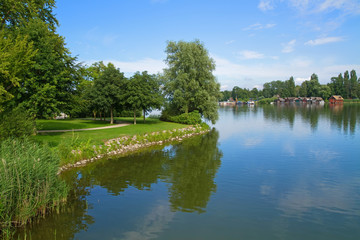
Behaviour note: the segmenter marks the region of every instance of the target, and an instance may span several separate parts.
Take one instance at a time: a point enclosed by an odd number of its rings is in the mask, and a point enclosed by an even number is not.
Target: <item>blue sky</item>
[[[136,71],[162,72],[166,65],[164,61],[166,55],[164,51],[168,41],[191,41],[198,39],[203,42],[216,64],[215,75],[222,88],[230,90],[235,86],[250,88],[257,87],[261,88],[264,83],[275,80],[287,80],[292,75],[298,84],[310,77],[312,73],[318,74],[321,83],[328,83],[331,77],[348,70],[355,69],[360,77],[360,0],[256,0],[250,1],[230,0],[58,0],[55,13],[60,23],[58,33],[64,36],[68,47],[74,56],[77,56],[79,61],[90,64],[96,61],[112,62],[129,77]]]

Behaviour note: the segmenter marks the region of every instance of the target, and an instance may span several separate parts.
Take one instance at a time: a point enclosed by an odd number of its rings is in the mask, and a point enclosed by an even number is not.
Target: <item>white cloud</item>
[[[221,85],[220,90],[221,88],[221,92],[222,91],[229,89],[228,87],[230,86],[227,85]]]
[[[260,59],[264,58],[264,54],[253,51],[245,50],[240,52],[239,53],[241,58],[244,59]]]
[[[276,24],[272,23],[264,24],[258,23],[254,23],[256,24],[253,24],[245,28],[242,29],[245,31],[252,30],[256,30],[267,29],[272,28],[276,26]]]
[[[229,45],[235,42],[235,40],[230,40],[224,43],[227,45]]]
[[[110,62],[114,64],[117,68],[119,68],[121,72],[124,72],[127,76],[131,75],[137,71],[147,71],[151,74],[155,74],[163,71],[163,69],[167,67],[164,61],[150,58],[145,58],[136,61],[132,61],[128,62],[115,60],[106,60],[102,61],[106,64]],[[88,65],[92,65],[91,64],[98,61],[96,60],[92,60],[90,61],[86,61],[84,62]]]
[[[319,77],[320,83],[326,83],[330,82],[331,77],[336,76],[340,73],[344,72],[347,69],[355,69],[357,72],[360,71],[360,64],[346,65],[340,65],[314,62],[314,60],[303,57],[295,58],[289,62],[282,62],[276,61],[268,64],[260,63],[252,62],[248,65],[246,61],[240,64],[218,56],[210,55],[215,61],[216,65],[216,69],[214,73],[221,85],[227,85],[227,89],[232,89],[233,86],[251,88],[255,85],[262,85],[266,82],[277,80],[286,80],[291,76],[293,76],[297,84],[301,84],[304,80],[309,80],[312,73],[316,73]]]
[[[266,11],[274,9],[273,2],[269,0],[261,0],[259,4],[258,3],[258,8],[263,11]]]
[[[297,77],[296,79],[295,77],[295,83],[296,85],[300,85],[305,81],[311,80],[310,79],[310,77],[306,78]]]
[[[296,41],[294,38],[293,40],[292,40],[289,42],[285,44],[283,44],[283,48],[282,51],[284,53],[290,53],[294,51],[294,49]]]
[[[324,11],[341,10],[347,12],[345,13],[360,14],[360,5],[358,1],[354,0],[326,0],[321,4],[319,5],[317,10],[321,12]]]
[[[314,40],[309,40],[309,41],[304,44],[307,45],[313,46],[326,44],[330,43],[343,41],[345,39],[342,37],[327,37],[323,38],[319,38]]]

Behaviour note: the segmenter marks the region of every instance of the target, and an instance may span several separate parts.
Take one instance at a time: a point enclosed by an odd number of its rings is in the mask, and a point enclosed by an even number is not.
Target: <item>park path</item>
[[[63,132],[84,131],[97,130],[106,129],[122,127],[130,125],[130,123],[122,123],[118,124],[115,124],[110,126],[100,127],[93,128],[79,129],[57,130],[40,130],[36,132],[40,133],[50,133]]]

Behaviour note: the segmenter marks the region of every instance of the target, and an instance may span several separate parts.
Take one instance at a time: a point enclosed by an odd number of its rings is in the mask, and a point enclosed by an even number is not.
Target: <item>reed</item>
[[[9,139],[0,143],[0,238],[11,239],[14,231],[15,227],[20,226],[32,221],[36,217],[43,216],[49,211],[56,209],[60,204],[66,200],[69,189],[65,182],[58,177],[57,173],[59,165],[59,157],[50,150],[47,146],[31,141],[27,138],[23,139]]]

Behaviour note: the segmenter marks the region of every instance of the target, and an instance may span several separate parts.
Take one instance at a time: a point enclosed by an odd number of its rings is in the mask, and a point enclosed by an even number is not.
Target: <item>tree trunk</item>
[[[145,124],[145,109],[143,109],[143,118]]]
[[[186,106],[185,109],[185,113],[188,114],[188,106]]]
[[[134,109],[134,125],[136,125],[136,109]]]
[[[100,114],[100,120],[102,120],[102,112],[98,113]]]
[[[111,116],[109,117],[111,117],[110,120],[110,124],[113,124],[113,108],[111,108],[110,111]]]
[[[94,119],[95,121],[96,119],[96,111],[93,111]]]

